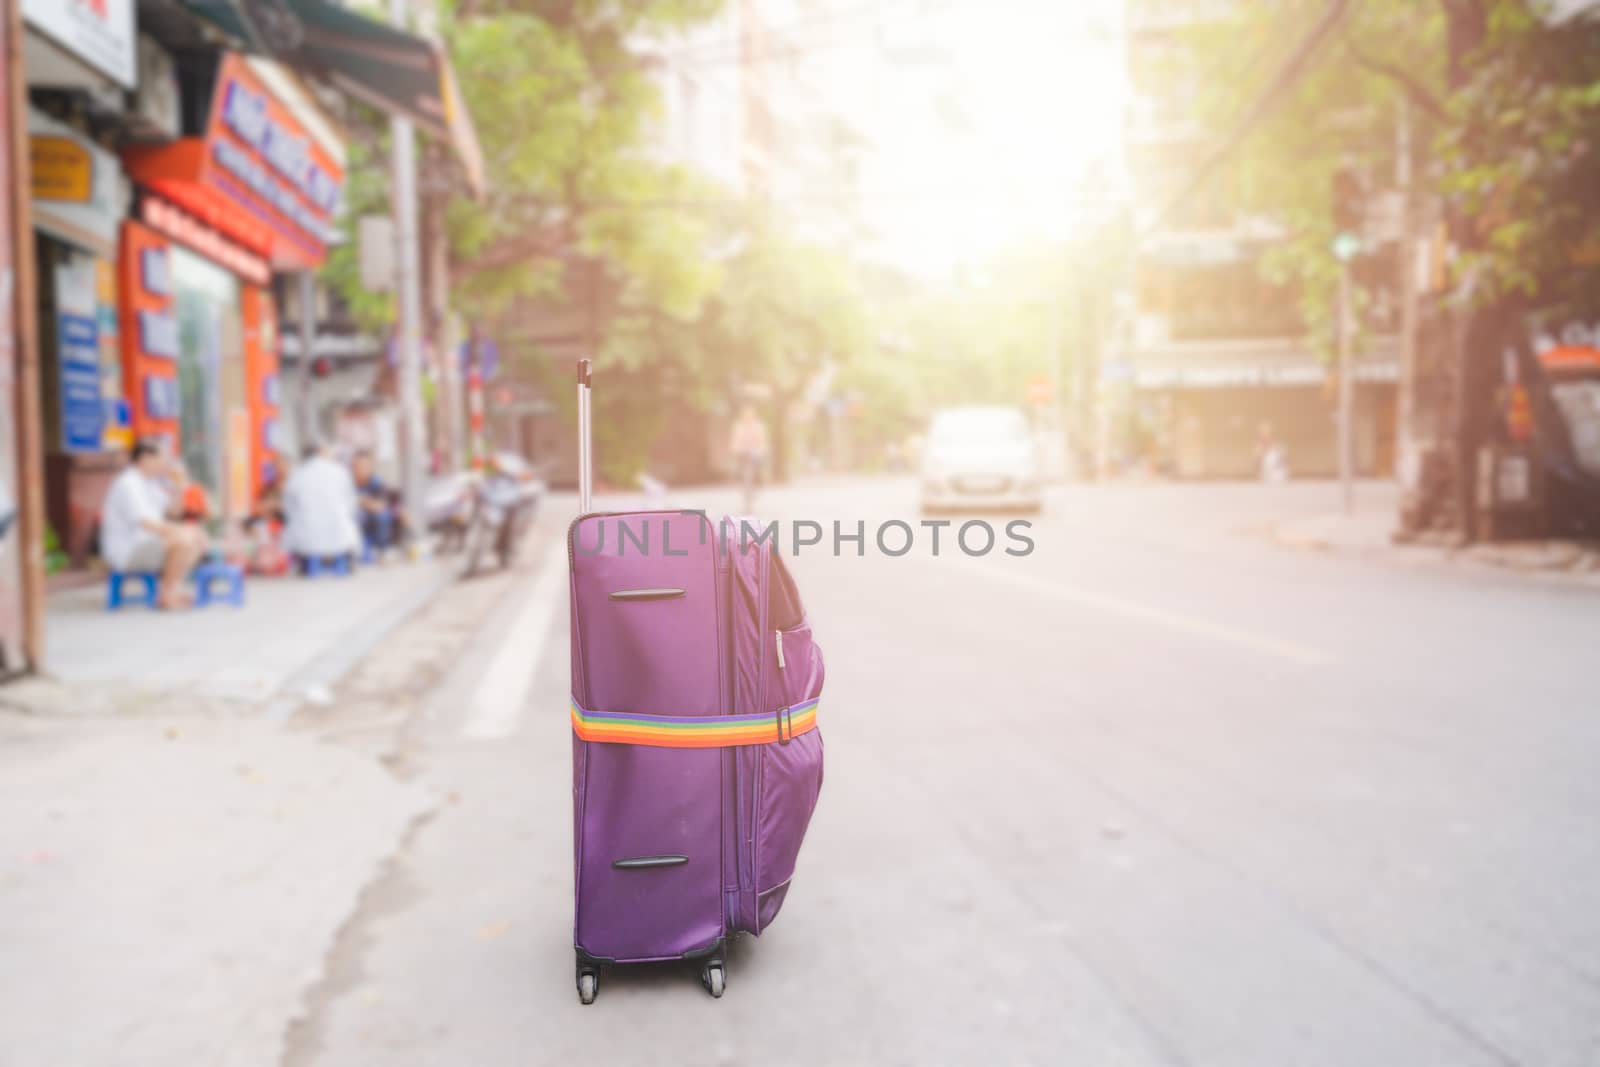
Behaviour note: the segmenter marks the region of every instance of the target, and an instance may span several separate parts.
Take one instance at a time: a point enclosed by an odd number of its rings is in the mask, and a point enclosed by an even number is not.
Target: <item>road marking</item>
[[[969,558],[940,556],[940,561],[955,564],[986,579],[1014,585],[1064,601],[1098,609],[1110,613],[1282,658],[1302,665],[1321,666],[1333,663],[1336,657],[1321,649],[1242,629],[1207,619],[1175,612],[1115,596],[1091,591],[1034,576],[1020,570],[979,563]]]
[[[554,619],[561,607],[566,589],[566,555],[558,546],[549,546],[526,600],[505,634],[471,696],[468,717],[462,729],[462,736],[474,739],[497,739],[514,735],[533,683]]]

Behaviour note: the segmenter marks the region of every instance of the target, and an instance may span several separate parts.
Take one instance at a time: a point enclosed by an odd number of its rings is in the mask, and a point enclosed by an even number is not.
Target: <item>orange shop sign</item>
[[[277,100],[270,95],[241,56],[230,54],[225,58],[217,79],[208,134],[208,173],[211,183],[250,206],[280,235],[321,251],[328,239],[343,177],[341,169]]]
[[[270,283],[271,267],[262,257],[235,243],[213,228],[187,214],[181,209],[155,196],[145,195],[140,204],[140,218],[145,224],[255,284],[264,285]]]
[[[229,52],[220,63],[204,137],[186,137],[163,146],[131,146],[123,151],[128,173],[142,186],[266,261],[272,270],[294,271],[314,268],[323,264],[344,174],[324,143],[311,135],[285,104],[274,96],[244,57]]]

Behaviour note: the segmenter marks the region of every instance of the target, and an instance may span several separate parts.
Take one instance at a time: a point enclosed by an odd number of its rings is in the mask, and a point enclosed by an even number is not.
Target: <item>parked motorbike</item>
[[[482,478],[477,472],[468,471],[452,474],[437,480],[426,490],[424,501],[425,528],[433,539],[435,554],[446,555],[461,551],[465,544],[466,535],[473,522],[477,497],[477,484]]]
[[[533,470],[521,457],[508,453],[500,453],[492,457],[487,472],[474,483],[472,511],[462,538],[463,560],[460,572],[462,577],[471,577],[482,567],[486,555],[492,551],[502,569],[509,568],[514,560],[516,549],[536,513],[543,486]]]

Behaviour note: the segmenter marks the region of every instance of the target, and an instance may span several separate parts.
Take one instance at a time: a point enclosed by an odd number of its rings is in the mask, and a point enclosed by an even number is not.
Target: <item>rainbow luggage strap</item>
[[[574,700],[571,705],[571,720],[575,735],[583,741],[677,748],[706,748],[788,742],[793,738],[816,729],[818,697],[769,713],[692,717],[668,717],[625,712],[603,712],[584,709]]]

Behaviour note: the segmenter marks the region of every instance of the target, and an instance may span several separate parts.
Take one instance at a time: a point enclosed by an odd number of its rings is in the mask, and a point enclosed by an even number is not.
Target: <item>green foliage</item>
[[[70,561],[58,536],[52,525],[46,523],[44,530],[44,558],[45,574],[53,575],[63,572],[68,566]]]
[[[1486,0],[1484,5],[1451,4],[1443,0],[1370,0],[1350,5],[1340,28],[1295,87],[1249,136],[1227,168],[1228,193],[1240,208],[1282,223],[1288,239],[1264,259],[1263,268],[1273,279],[1298,281],[1312,333],[1331,344],[1331,308],[1339,272],[1328,248],[1333,234],[1330,188],[1335,171],[1348,165],[1366,174],[1372,191],[1394,188],[1397,116],[1404,100],[1413,122],[1414,170],[1421,193],[1434,192],[1454,211],[1476,221],[1455,261],[1458,278],[1473,277],[1472,299],[1481,303],[1515,292],[1553,297],[1581,280],[1572,268],[1572,249],[1600,235],[1593,197],[1597,179],[1595,145],[1600,144],[1600,44],[1593,21],[1552,29],[1522,0]],[[1321,0],[1256,0],[1237,6],[1233,19],[1191,32],[1185,62],[1202,72],[1199,103],[1207,123],[1220,132],[1260,93],[1293,41],[1308,30],[1327,7]],[[1453,66],[1448,43],[1472,29],[1460,23],[1484,10],[1482,40]],[[1261,48],[1254,62],[1241,40]]]
[[[389,209],[389,190],[388,173],[381,161],[387,157],[387,137],[381,133],[372,116],[364,123],[368,139],[352,139],[347,147],[347,171],[344,192],[344,213],[337,222],[347,239],[330,248],[328,258],[321,272],[322,279],[345,297],[358,326],[375,333],[385,333],[397,314],[392,294],[372,292],[361,287],[359,273],[359,249],[355,234],[357,221],[361,216],[387,213]]]
[[[1384,0],[1350,5],[1336,35],[1324,45],[1287,98],[1277,100],[1214,181],[1225,184],[1224,197],[1247,216],[1271,220],[1283,237],[1270,245],[1260,265],[1265,279],[1297,289],[1308,332],[1328,357],[1334,344],[1334,306],[1341,268],[1333,255],[1332,185],[1336,171],[1349,167],[1366,176],[1369,190],[1394,188],[1398,116],[1408,89],[1391,72],[1397,70],[1429,95],[1441,91],[1444,76],[1443,19],[1435,4]],[[1247,104],[1265,91],[1294,45],[1326,11],[1325,0],[1254,1],[1237,6],[1230,20],[1195,28],[1185,41],[1195,52],[1182,60],[1202,71],[1197,100],[1202,120],[1218,132],[1229,127]],[[1428,119],[1420,107],[1410,105],[1414,144],[1421,143]],[[1353,291],[1358,310],[1374,296],[1357,282]]]
[[[1487,38],[1451,101],[1455,122],[1441,130],[1437,147],[1445,168],[1441,187],[1453,205],[1474,222],[1460,264],[1477,278],[1484,300],[1513,295],[1539,298],[1540,304],[1581,303],[1597,283],[1593,269],[1580,269],[1581,250],[1600,242],[1600,28],[1594,22],[1551,32],[1518,4],[1502,0],[1492,11]]]
[[[466,100],[485,150],[490,190],[482,200],[456,199],[449,213],[457,307],[474,320],[496,319],[519,301],[562,295],[565,266],[577,255],[599,259],[626,282],[630,297],[677,316],[693,315],[715,284],[698,251],[706,226],[689,212],[661,210],[661,204],[698,193],[686,174],[652,161],[644,150],[649,122],[659,108],[654,84],[627,45],[715,11],[705,0],[636,0],[630,3],[474,4],[472,17],[454,19],[447,34]]]
[[[699,254],[706,224],[690,213],[660,210],[662,203],[703,194],[687,175],[652,161],[645,150],[649,121],[658,111],[655,86],[629,46],[716,12],[713,0],[572,0],[556,3],[457,0],[440,21],[484,152],[489,192],[476,200],[461,189],[450,197],[445,214],[451,253],[452,305],[474,322],[493,321],[529,300],[564,297],[567,266],[577,257],[598,258],[627,283],[631,296],[674,315],[692,316],[715,286],[716,276]],[[360,215],[386,212],[389,199],[386,126],[380,115],[356,108],[343,225],[350,236]],[[379,331],[393,322],[393,297],[362,290],[354,240],[334,249],[324,276],[346,296],[362,325]]]
[[[723,238],[737,248],[710,268],[721,284],[691,317],[626,293],[598,357],[613,386],[596,404],[604,421],[618,428],[609,445],[608,476],[629,480],[642,469],[645,451],[658,430],[668,397],[704,411],[735,400],[742,386],[754,384],[769,386],[779,401],[795,398],[825,365],[851,366],[872,353],[871,319],[852,263],[835,250],[793,239],[757,213],[736,212]]]
[[[763,221],[749,235],[743,247],[729,261],[715,316],[708,322],[732,363],[728,370],[741,379],[768,382],[782,395],[795,394],[825,362],[847,362],[870,345],[870,328],[852,263],[831,249],[794,240]]]

